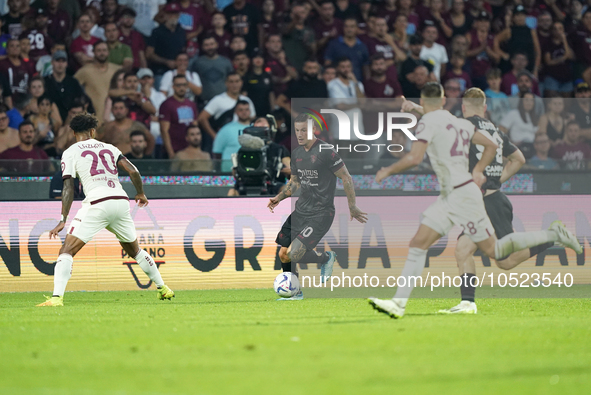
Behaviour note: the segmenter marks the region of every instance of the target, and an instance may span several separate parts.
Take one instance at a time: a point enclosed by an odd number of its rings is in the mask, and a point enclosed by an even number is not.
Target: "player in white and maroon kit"
[[[411,151],[399,161],[386,168],[382,168],[376,175],[376,182],[380,183],[386,177],[417,165],[421,163],[426,152],[440,184],[440,196],[423,214],[423,220],[417,232],[411,241],[408,255],[401,277],[405,278],[404,286],[399,286],[393,299],[384,300],[375,298],[369,298],[371,306],[395,319],[402,317],[410,294],[423,270],[428,250],[438,239],[449,232],[453,225],[461,226],[468,237],[489,257],[500,260],[517,251],[556,240],[575,250],[580,250],[580,246],[575,236],[567,230],[560,221],[555,221],[547,231],[512,233],[497,241],[493,227],[485,209],[482,194],[479,188],[486,180],[483,172],[495,157],[498,146],[491,138],[477,130],[470,121],[457,118],[442,108],[445,103],[443,87],[438,83],[430,82],[422,89],[421,98],[424,114],[417,127],[416,134],[418,141],[414,142]],[[469,150],[471,142],[484,147],[481,157],[470,175],[469,168]]]
[[[77,142],[63,153],[61,167],[64,181],[61,222],[50,232],[50,237],[58,238],[58,233],[64,229],[73,199],[73,178],[80,178],[86,197],[71,223],[54,269],[54,289],[53,296],[39,306],[63,306],[63,297],[68,280],[71,276],[73,259],[76,253],[100,231],[105,228],[115,234],[122,247],[130,257],[134,257],[142,269],[157,286],[159,299],[171,299],[175,293],[164,284],[156,264],[147,252],[139,248],[134,224],[130,214],[128,197],[119,182],[117,166],[128,172],[137,192],[135,200],[141,208],[148,204],[148,200],[144,194],[141,177],[134,165],[129,162],[115,146],[98,141],[94,139],[98,122],[95,116],[85,113],[74,116],[69,126],[74,132]]]

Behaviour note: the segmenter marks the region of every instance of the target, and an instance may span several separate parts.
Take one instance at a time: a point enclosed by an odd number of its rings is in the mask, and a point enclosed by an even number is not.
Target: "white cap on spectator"
[[[142,68],[140,69],[139,69],[136,75],[138,79],[141,79],[147,76],[152,77],[154,77],[153,71],[148,68]]]

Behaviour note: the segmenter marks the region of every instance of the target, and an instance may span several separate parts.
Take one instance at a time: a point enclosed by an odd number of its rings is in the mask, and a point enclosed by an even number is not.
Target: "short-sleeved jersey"
[[[344,166],[344,162],[332,147],[318,138],[307,152],[304,147],[300,146],[293,150],[291,161],[291,174],[297,176],[299,180],[301,189],[301,194],[295,205],[295,211],[306,216],[322,214],[334,214],[335,210],[334,203],[334,198],[336,187],[336,177],[334,173]]]
[[[434,170],[440,183],[441,195],[446,196],[456,187],[470,181],[472,177],[468,168],[469,163],[468,159],[470,142],[474,134],[475,128],[470,121],[458,118],[445,110],[437,110],[426,114],[421,119],[417,127],[416,136],[418,140],[428,143],[427,152]]]
[[[107,198],[127,198],[127,194],[123,189],[118,178],[117,162],[122,155],[121,151],[111,144],[101,142],[94,139],[90,139],[75,143],[64,152],[62,156],[61,166],[63,179],[71,178],[79,178],[86,196],[84,202],[88,202],[92,203]]]
[[[493,140],[498,146],[496,155],[492,162],[488,165],[484,171],[484,175],[487,177],[487,181],[482,185],[481,189],[500,189],[501,185],[500,179],[503,168],[503,157],[508,157],[518,149],[509,139],[507,135],[499,130],[491,121],[478,116],[473,116],[466,119],[474,125],[477,130],[489,133]],[[475,166],[481,158],[484,147],[481,145],[476,145],[471,142],[469,157],[469,171],[472,172]]]

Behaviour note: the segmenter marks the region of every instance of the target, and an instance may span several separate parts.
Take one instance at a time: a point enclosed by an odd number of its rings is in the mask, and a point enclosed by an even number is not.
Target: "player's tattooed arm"
[[[350,220],[355,219],[362,223],[367,222],[367,213],[362,212],[356,205],[356,197],[355,190],[352,178],[345,164],[342,167],[335,172],[335,175],[342,180],[345,192],[347,197],[350,214]]]
[[[278,195],[270,199],[267,207],[268,207],[271,212],[273,212],[274,208],[283,200],[288,197],[290,197],[299,189],[300,185],[300,181],[296,174],[292,174],[288,183]]]
[[[74,199],[74,182],[73,178],[69,177],[63,180],[62,199],[62,212],[61,219],[57,226],[49,232],[49,239],[53,238],[57,239],[59,236],[58,234],[64,229],[71,206]]]
[[[138,203],[140,207],[144,207],[148,204],[148,200],[144,193],[143,188],[143,184],[141,176],[137,169],[126,157],[120,156],[117,163],[118,167],[126,171],[130,176],[130,178],[136,190],[136,194],[135,199],[136,203]]]

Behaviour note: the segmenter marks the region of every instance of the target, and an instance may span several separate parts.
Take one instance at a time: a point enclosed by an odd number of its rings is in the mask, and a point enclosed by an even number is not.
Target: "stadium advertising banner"
[[[174,289],[271,287],[274,278],[280,271],[281,266],[277,256],[276,236],[291,209],[289,202],[283,202],[271,214],[267,208],[268,198],[238,198],[234,199],[188,199],[152,200],[147,208],[140,209],[132,202],[132,215],[136,225],[139,243],[156,261],[166,283]],[[418,226],[422,212],[437,198],[433,196],[417,196],[391,197],[358,197],[358,206],[367,212],[369,219],[365,225],[350,220],[345,197],[337,197],[335,222],[318,247],[335,250],[338,255],[334,276],[373,274],[398,276],[403,267],[409,241]],[[0,202],[0,283],[4,292],[46,291],[52,290],[54,265],[61,243],[50,239],[48,232],[57,224],[62,202]],[[545,229],[556,219],[561,219],[585,247],[583,254],[577,255],[571,250],[555,247],[516,268],[523,272],[571,273],[574,284],[591,283],[591,271],[584,262],[591,238],[591,214],[588,196],[512,196],[515,216],[513,224],[516,231],[529,231]],[[96,291],[145,289],[153,285],[135,262],[123,252],[114,235],[104,229],[76,255],[68,290]],[[460,229],[456,228],[430,249],[425,272],[458,275],[453,249]],[[475,257],[479,272],[505,273],[486,257]],[[309,265],[302,269],[302,275],[319,276],[319,270]],[[74,202],[70,216],[71,221],[82,202]]]

